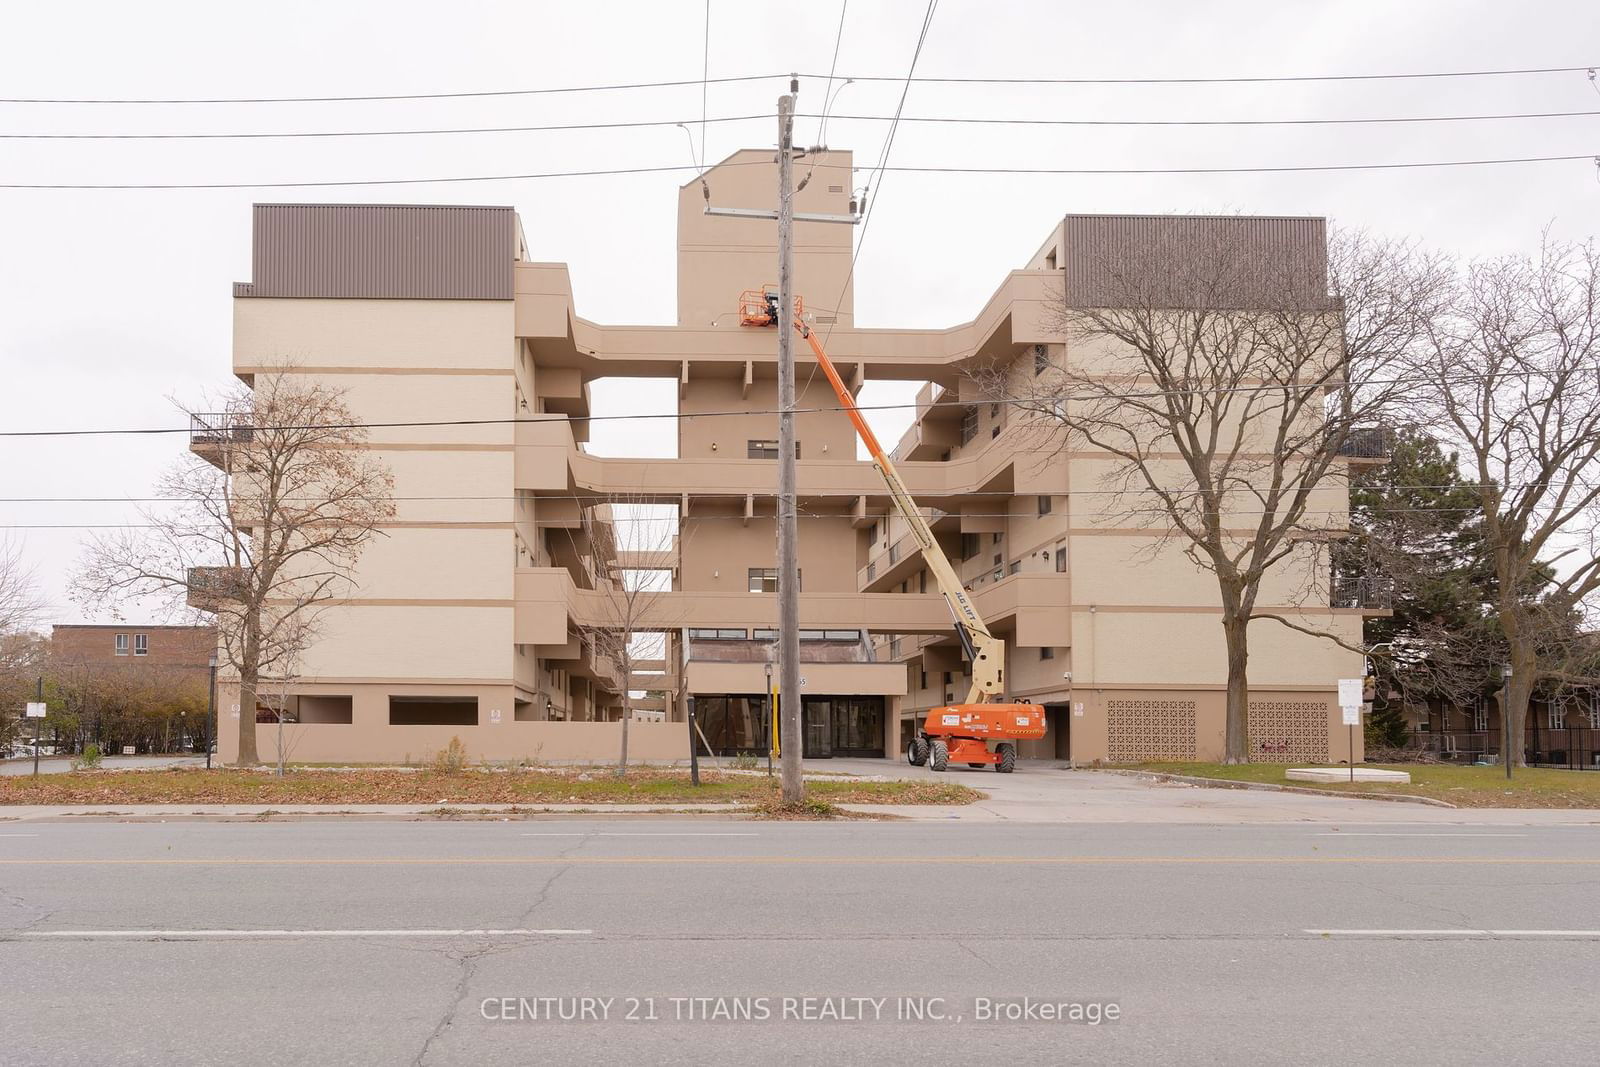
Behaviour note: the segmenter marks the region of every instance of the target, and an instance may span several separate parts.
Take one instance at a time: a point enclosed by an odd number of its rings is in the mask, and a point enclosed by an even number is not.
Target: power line
[[[646,489],[627,493],[558,494],[529,491],[530,495],[394,495],[386,499],[404,502],[447,502],[582,501],[645,507],[672,507],[675,502],[634,499],[652,492]],[[0,503],[132,503],[186,502],[192,498],[175,496],[129,497],[56,496],[52,497],[0,497]],[[1076,489],[1053,495],[1072,496],[1120,496],[1155,492],[1147,487],[1134,486],[1126,489]],[[970,497],[1030,498],[1039,494],[1002,490],[964,490],[943,495]],[[1461,489],[1474,490],[1486,487],[1475,483],[1397,486],[1392,488],[1408,490],[1442,490]],[[807,487],[806,493],[821,495],[860,495],[858,487],[826,488]],[[1368,487],[1349,484],[1313,485],[1306,491],[1358,492]],[[763,492],[751,494],[733,491],[723,495],[733,498],[751,495],[760,499],[775,498],[777,494]],[[596,457],[618,459],[624,462],[653,458],[670,463],[681,457]],[[1541,482],[1487,486],[1504,490],[1547,485]],[[318,497],[281,497],[282,502],[318,502]],[[680,496],[678,490],[661,490],[662,495]],[[718,495],[701,493],[692,496]]]
[[[835,43],[823,95],[824,108],[819,120],[817,145],[825,144],[825,134],[831,102],[830,98],[843,36],[849,0],[841,0],[840,11]]]
[[[303,425],[250,425],[246,419],[239,427],[262,431],[416,428],[615,422],[638,420],[684,420],[781,414],[776,407],[688,412],[655,412],[609,415],[549,415],[476,419],[414,420],[383,422],[322,423]],[[1285,382],[1211,388],[1127,391],[1111,396],[1096,393],[987,398],[974,401],[942,400],[852,406],[857,411],[975,408],[984,404],[1042,406],[1059,402],[1107,402],[1112,400],[1157,399],[1164,397],[1269,392],[1297,389],[1310,392],[1322,390],[1327,383],[1291,383]],[[1446,385],[1545,376],[1545,372],[1530,369],[1489,374],[1459,374],[1442,377],[1418,376],[1375,379],[1359,383],[1360,387],[1416,385]],[[194,427],[138,427],[47,430],[0,430],[0,438],[25,438],[86,436],[192,434]],[[797,414],[845,412],[844,406],[829,405],[792,409]],[[221,434],[228,427],[217,427],[201,431]],[[306,368],[304,373],[315,373],[315,368]]]
[[[1378,163],[1142,168],[965,167],[949,166],[890,166],[879,168],[880,172],[940,174],[1088,176],[1340,172],[1469,167],[1594,160],[1596,152],[1563,155]],[[512,174],[408,178],[185,183],[179,182],[151,183],[0,183],[0,189],[90,191],[143,190],[206,190],[425,185],[480,182],[497,182],[696,171],[695,165],[668,165]],[[720,164],[724,166],[766,166],[766,161]],[[816,163],[819,168],[846,169],[841,165]]]
[[[426,128],[379,130],[143,133],[0,133],[0,139],[13,140],[204,140],[324,138],[453,135],[602,130],[678,126],[695,120],[650,120],[517,126]],[[771,119],[770,114],[757,114],[698,119],[701,124],[732,123]]]
[[[139,98],[60,98],[30,97],[0,98],[0,104],[86,105],[184,105],[312,103],[426,100],[569,94],[699,86],[708,81],[716,83],[734,83],[772,80],[788,76],[782,73],[720,77],[716,79],[693,79],[555,87],[414,93],[285,97]]]
[[[704,125],[771,120],[770,113],[680,120],[651,120],[540,125],[301,131],[226,132],[64,133],[0,132],[0,140],[70,141],[75,140],[229,140],[398,137],[604,130],[679,126],[698,121],[702,127],[702,158],[704,154]],[[1598,116],[1600,110],[1451,115],[1241,119],[1095,119],[940,116],[899,116],[900,123],[1067,127],[1263,127],[1311,125],[1410,124],[1527,120]],[[815,118],[831,121],[896,122],[895,115],[843,115],[826,113],[798,113],[795,118]]]
[[[873,206],[881,192],[881,180],[892,150],[911,83],[939,0],[929,0],[910,62],[894,117],[887,134],[876,170],[876,178],[869,176],[863,194],[863,198],[871,194]],[[835,304],[842,304],[851,287],[853,277],[874,213],[869,205],[863,203],[861,229],[852,253],[845,278]],[[836,323],[830,323],[824,337],[824,346],[830,339]],[[806,382],[809,389],[817,369],[814,365]]]
[[[260,97],[108,98],[0,97],[0,103],[48,105],[186,105],[312,103],[482,98],[568,94],[669,88],[702,85],[707,82],[723,84],[774,80],[791,76],[783,73],[692,79],[554,87],[388,94]],[[1099,78],[952,77],[928,75],[912,79],[917,82],[935,84],[1050,85],[1170,85],[1369,81],[1527,76],[1589,72],[1596,64],[1572,66],[1386,73],[1193,77]],[[854,75],[849,80],[864,82],[902,82],[904,75]]]
[[[1238,84],[1367,81],[1493,77],[1585,73],[1594,68],[1594,63],[1576,66],[1388,73],[1250,76],[1113,78],[1085,77],[1072,78],[968,77],[926,76],[914,79],[918,82],[948,84],[1057,85],[1157,85]],[[900,81],[898,77],[882,75],[878,76],[855,76],[856,81]]]
[[[0,524],[0,529],[23,530],[171,529],[172,523],[72,523]],[[511,527],[518,525],[518,520],[486,518],[479,520],[453,519],[400,519],[376,524],[381,527],[415,525],[444,528],[455,527],[479,528],[489,524]],[[664,518],[624,520],[648,525],[652,522],[670,522],[691,523],[709,521],[736,521],[747,524],[751,519],[743,514],[709,515],[690,515],[676,519]],[[1470,513],[1478,511],[1478,507],[1425,507],[1421,508],[1386,509],[1387,514],[1412,513]],[[951,517],[996,519],[1033,518],[1032,512],[950,513]],[[800,509],[797,518],[824,521],[846,522],[853,520],[849,512],[821,513]],[[1352,518],[1352,509],[1307,509],[1298,513],[1303,516],[1336,516]],[[1264,513],[1261,509],[1222,509],[1222,520],[1258,516]],[[551,529],[570,529],[570,521],[563,519],[535,520],[531,525]],[[1046,542],[1056,536],[1069,536],[1073,529],[1094,529],[1090,527],[1072,527],[1056,535],[1045,535]],[[1157,527],[1148,527],[1149,536],[1166,536],[1167,532]],[[1349,525],[1307,528],[1349,530]],[[1287,514],[1292,508],[1277,509],[1274,514]],[[771,514],[753,516],[757,520],[773,518]],[[647,552],[669,551],[665,548],[643,550]]]

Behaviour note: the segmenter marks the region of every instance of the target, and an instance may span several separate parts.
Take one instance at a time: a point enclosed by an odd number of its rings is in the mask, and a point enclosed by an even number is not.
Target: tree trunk
[[[1507,732],[1505,757],[1508,766],[1526,766],[1526,717],[1537,678],[1537,654],[1532,650],[1519,647],[1520,642],[1511,646],[1512,679],[1507,687],[1508,703],[1504,717]]]
[[[1235,612],[1225,610],[1223,621],[1228,669],[1226,704],[1224,762],[1228,764],[1240,764],[1249,762],[1248,685],[1247,676],[1248,645],[1246,620],[1241,620]]]
[[[622,666],[623,681],[622,696],[622,712],[620,754],[616,774],[619,778],[625,776],[628,762],[628,746],[631,715],[631,693],[629,687],[631,676],[631,658],[625,657]]]

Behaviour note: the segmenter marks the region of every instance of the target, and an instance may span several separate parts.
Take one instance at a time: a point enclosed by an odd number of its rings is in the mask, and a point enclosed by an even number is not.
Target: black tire
[[[1015,767],[1016,759],[1016,752],[1014,744],[1003,743],[997,746],[997,752],[999,759],[995,766],[998,773],[1012,773]]]
[[[908,747],[907,754],[908,762],[914,766],[923,766],[927,762],[929,754],[929,746],[926,739],[920,736],[914,738]]]
[[[947,770],[949,760],[947,744],[941,740],[935,740],[931,743],[928,761],[930,768],[938,773]]]

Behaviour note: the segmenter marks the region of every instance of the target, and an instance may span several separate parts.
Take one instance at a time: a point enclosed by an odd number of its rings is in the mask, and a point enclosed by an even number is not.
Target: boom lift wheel
[[[1015,767],[1016,757],[1015,745],[1008,743],[1002,743],[997,746],[997,753],[999,759],[995,766],[998,773],[1012,773]]]
[[[927,762],[929,755],[929,745],[926,738],[919,736],[913,738],[908,748],[907,757],[910,764],[914,766],[923,766]]]
[[[948,745],[942,740],[934,740],[931,744],[928,760],[930,768],[938,773],[946,770],[948,765]]]

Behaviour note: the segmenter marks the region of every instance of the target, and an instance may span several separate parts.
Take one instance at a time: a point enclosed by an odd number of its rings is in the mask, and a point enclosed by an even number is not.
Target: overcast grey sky
[[[10,429],[178,424],[169,396],[192,398],[228,383],[232,283],[249,275],[249,206],[254,200],[510,203],[520,212],[534,258],[570,263],[579,314],[602,323],[672,322],[676,190],[684,175],[674,174],[331,189],[91,191],[0,190],[0,424]],[[548,3],[285,0],[267,7],[210,2],[9,4],[0,49],[0,97],[240,97],[452,92],[700,78],[704,1]],[[1589,237],[1600,214],[1600,170],[1589,160],[1507,166],[1326,173],[1114,176],[984,176],[890,173],[878,189],[855,284],[861,326],[941,327],[970,319],[1008,270],[1023,264],[1062,213],[1214,210],[1317,215],[1473,255],[1528,250],[1548,222],[1559,237]],[[1344,74],[1571,66],[1600,63],[1600,5],[1590,0],[1411,0],[1072,3],[1065,0],[941,0],[917,72],[923,76],[1142,77]],[[640,130],[251,141],[3,141],[0,182],[260,182],[421,177],[687,164],[689,141],[671,126]],[[902,125],[891,164],[1050,167],[1183,167],[1405,162],[1600,153],[1600,115],[1515,121],[1188,129]],[[1583,75],[1203,86],[911,86],[906,115],[1122,119],[1326,118],[1600,110],[1600,93]],[[630,92],[398,102],[135,106],[0,103],[0,133],[370,130],[436,126],[529,125],[702,117],[700,86]],[[177,436],[0,441],[0,496],[141,497],[185,443]],[[710,3],[710,75],[828,72],[841,8],[837,3]],[[840,75],[905,75],[925,0],[850,2],[837,64]],[[59,622],[79,618],[64,593],[82,531],[19,530]],[[131,506],[116,502],[0,504],[3,525],[115,523],[133,518]],[[711,117],[769,114],[784,82],[711,85],[706,102]],[[827,140],[867,167],[880,155],[887,123],[834,119]],[[772,143],[772,119],[707,126],[707,157]],[[838,95],[839,115],[892,115],[900,86],[858,82]],[[595,433],[596,452],[647,454],[649,426],[609,424]],[[672,392],[599,389],[600,410],[668,410]],[[799,111],[819,111],[823,81],[804,78]],[[880,429],[894,439],[905,419],[885,416]],[[868,392],[869,401],[906,395],[904,387]],[[805,119],[799,139],[815,140],[815,120]]]

